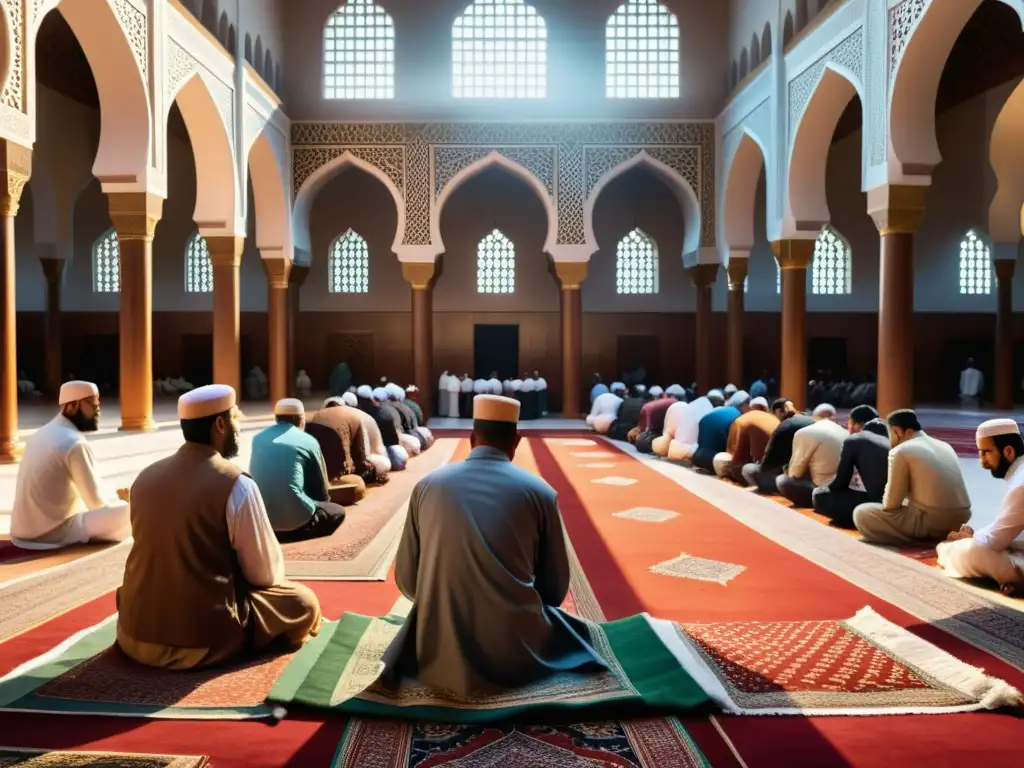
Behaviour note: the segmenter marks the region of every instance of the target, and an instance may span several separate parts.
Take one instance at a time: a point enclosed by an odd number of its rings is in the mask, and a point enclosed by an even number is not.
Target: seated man
[[[409,615],[384,655],[385,681],[410,677],[427,686],[465,697],[515,688],[564,671],[603,671],[607,666],[590,643],[586,624],[559,609],[568,592],[570,571],[561,519],[554,490],[544,481],[511,463],[518,445],[517,421],[520,407],[516,400],[483,394],[475,399],[471,454],[464,462],[449,464],[421,480],[413,491],[395,566],[395,578],[400,591],[414,603]]]
[[[707,471],[713,471],[713,460],[716,455],[727,450],[730,430],[734,421],[740,417],[741,413],[739,409],[731,405],[725,405],[714,409],[700,420],[698,427],[697,447],[689,460],[694,466]]]
[[[646,389],[641,390],[642,385],[635,385],[633,389],[631,395],[623,400],[618,410],[615,421],[607,433],[609,438],[626,442],[629,434],[638,424],[642,408],[647,403],[644,394]]]
[[[742,468],[747,464],[762,458],[772,434],[779,424],[779,419],[769,411],[767,401],[762,397],[757,397],[751,400],[750,410],[735,421],[732,426],[730,432],[735,431],[732,451],[720,454],[714,458],[714,467],[717,474],[722,477],[728,477],[741,485],[748,485],[742,474]]]
[[[635,432],[635,436],[632,440],[638,452],[648,454],[653,453],[653,442],[662,435],[668,410],[677,402],[675,398],[664,394],[660,388],[652,387],[651,391],[652,396],[656,388],[659,392],[652,400],[643,406]]]
[[[365,451],[367,459],[375,468],[378,483],[386,482],[387,476],[391,469],[391,465],[380,430],[373,418],[367,413],[359,408],[359,400],[357,394],[352,392],[346,392],[341,399],[345,407],[352,408],[361,419]]]
[[[792,454],[785,471],[776,478],[776,486],[779,493],[799,508],[809,508],[813,506],[812,495],[815,489],[829,484],[836,478],[843,444],[847,436],[846,431],[833,420],[837,410],[831,405],[823,402],[814,409],[813,416],[815,423],[800,430],[794,436]]]
[[[617,419],[618,412],[624,400],[616,394],[609,392],[597,395],[594,401],[590,413],[586,419],[587,425],[592,427],[595,431],[601,434],[607,434]]]
[[[378,479],[375,466],[369,461],[366,451],[367,443],[362,431],[362,418],[357,412],[344,406],[341,398],[328,398],[324,404],[324,408],[317,412],[306,426],[306,431],[316,439],[323,454],[328,479],[331,487],[343,485],[353,487],[354,502],[366,497],[366,483],[376,483]]]
[[[882,502],[858,505],[853,514],[854,525],[868,542],[892,545],[902,545],[942,540],[968,522],[971,516],[970,501],[957,455],[951,446],[924,433],[914,410],[895,410],[888,418],[891,447],[887,480]]]
[[[937,548],[939,564],[945,569],[946,574],[954,578],[987,578],[996,581],[1004,593],[1011,595],[1024,590],[1024,541],[1020,538],[1024,530],[1024,472],[1020,471],[1024,449],[1024,444],[1017,423],[1011,419],[992,419],[979,426],[976,436],[981,466],[990,471],[993,477],[1006,480],[1008,485],[998,517],[992,524],[977,532],[967,525],[952,533]]]
[[[405,469],[409,456],[405,449],[400,443],[397,431],[390,413],[385,415],[380,406],[380,401],[375,398],[375,392],[367,385],[363,385],[357,388],[357,396],[359,409],[374,419],[380,433],[387,455],[391,471],[401,471]]]
[[[777,492],[776,480],[790,460],[792,453],[793,439],[797,431],[813,424],[814,420],[809,416],[797,413],[792,403],[784,398],[779,398],[772,403],[772,411],[781,422],[773,433],[765,450],[764,456],[760,462],[746,464],[740,472],[748,485],[755,486],[760,493],[773,494]]]
[[[688,404],[688,408],[679,414],[674,437],[668,447],[668,458],[673,461],[684,461],[690,459],[698,446],[699,424],[703,417],[712,411],[714,407],[710,398],[706,396],[697,398]],[[719,401],[719,405],[723,404]]]
[[[877,503],[882,501],[887,477],[888,457],[890,447],[887,427],[872,406],[858,405],[851,411],[848,422],[849,436],[844,440],[836,476],[829,485],[816,488],[811,499],[817,512],[831,519],[833,526],[853,529],[853,510],[861,503]]]
[[[27,549],[53,549],[94,541],[122,541],[131,535],[131,525],[127,490],[119,490],[116,495],[109,493],[97,471],[93,451],[83,433],[97,431],[101,412],[98,388],[91,382],[69,381],[60,388],[59,399],[60,413],[28,439],[17,477],[10,529],[11,539],[15,545]]]
[[[320,631],[321,615],[318,599],[308,587],[285,581],[283,553],[277,541],[256,483],[230,460],[238,454],[239,416],[234,389],[221,384],[200,387],[179,398],[178,409],[185,443],[176,453],[143,469],[132,487],[132,534],[135,542],[127,558],[122,586],[117,590],[117,644],[128,657],[147,666],[178,670],[211,666],[262,654],[270,650],[294,650]]]
[[[257,434],[253,440],[249,471],[264,500],[269,520],[279,542],[284,543],[308,540],[331,535],[344,522],[345,512],[343,507],[330,501],[328,477],[321,448],[316,439],[304,431],[306,425],[304,407],[299,399],[284,399],[277,402],[274,409],[276,423]]]

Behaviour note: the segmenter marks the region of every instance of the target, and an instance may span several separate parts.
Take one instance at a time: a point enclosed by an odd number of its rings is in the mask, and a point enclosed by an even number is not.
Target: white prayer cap
[[[724,391],[724,396],[729,397],[736,393],[737,389],[736,385],[730,383],[725,386]]]
[[[372,388],[368,385],[360,385],[356,391],[357,396],[361,398],[367,399],[371,399],[373,396],[373,392]]]
[[[74,381],[68,381],[61,386],[59,394],[59,405],[71,403],[99,395],[99,391],[97,385],[91,382],[78,380]]]
[[[396,394],[404,391],[400,386],[392,382],[390,382],[383,386],[390,393]]]
[[[384,387],[378,387],[372,390],[372,398],[378,401],[383,402],[389,399],[388,392]]]
[[[332,405],[337,405],[339,406],[344,404],[344,399],[334,396],[332,396],[325,399],[323,404],[324,408],[326,408]]]
[[[769,405],[765,397],[760,397],[753,398],[750,402],[750,409],[761,409],[765,411],[769,411]]]
[[[415,384],[411,384],[406,387],[406,392],[414,392],[418,391],[418,389]]]
[[[275,404],[274,411],[274,415],[303,416],[305,413],[305,409],[301,400],[294,398],[286,398],[280,400]]]
[[[706,397],[710,398],[716,396],[724,399],[725,396],[722,390],[716,389],[712,389],[707,392]]]
[[[619,390],[626,390],[626,385],[621,382],[615,382],[611,385],[610,390],[611,392],[615,392]]]
[[[647,392],[647,387],[645,385],[641,384],[636,384],[635,389],[638,393],[642,394],[646,392]]]
[[[197,419],[212,416],[230,411],[236,404],[236,393],[232,387],[220,384],[211,384],[194,389],[180,396],[178,400],[178,411],[180,419],[186,420]]]
[[[541,377],[536,380],[537,384],[536,385],[536,390],[541,391],[548,389],[548,385],[545,378]]]
[[[1020,428],[1015,420],[1007,418],[998,418],[985,421],[977,428],[976,439],[1011,434],[1020,434]]]
[[[750,400],[750,394],[743,390],[740,390],[733,393],[726,404],[735,407],[739,407],[746,403]]]
[[[654,398],[660,397],[665,394],[665,390],[661,387],[657,385],[655,385],[650,388],[649,393]]]
[[[342,398],[342,402],[347,406],[354,407],[358,407],[358,401],[357,397],[354,393],[350,392],[346,392]]]
[[[673,396],[680,397],[685,395],[685,389],[681,385],[677,384],[672,384],[666,389],[666,393]]]
[[[356,386],[352,385],[347,390],[347,392],[354,393],[358,390],[357,389]]]
[[[517,423],[519,419],[521,405],[518,400],[497,395],[482,394],[475,397],[473,404],[473,418],[481,420]]]
[[[824,418],[834,416],[837,412],[835,407],[833,405],[826,403],[822,403],[815,408],[812,414],[815,418]]]

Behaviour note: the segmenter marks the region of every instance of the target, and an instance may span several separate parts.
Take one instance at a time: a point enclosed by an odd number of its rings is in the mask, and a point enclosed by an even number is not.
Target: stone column
[[[728,282],[728,365],[727,379],[742,389],[744,384],[744,369],[745,283],[748,272],[748,258],[730,254],[727,270]]]
[[[287,354],[287,367],[289,382],[289,391],[292,396],[296,396],[295,387],[295,381],[297,370],[295,347],[295,338],[299,321],[301,288],[309,273],[310,267],[293,264],[289,281],[288,309]]]
[[[0,140],[0,172],[2,179],[0,190],[0,215],[3,219],[3,251],[0,263],[0,463],[14,463],[20,458],[20,446],[18,442],[17,340],[16,331],[15,221],[24,187],[31,173],[32,150],[6,140]]]
[[[995,384],[994,388],[995,408],[1002,410],[1011,410],[1013,406],[1014,376],[1013,357],[1014,353],[1013,334],[1012,284],[1016,261],[1012,259],[996,259],[993,263],[996,274],[998,291],[997,300],[995,360]]]
[[[799,411],[806,408],[808,382],[807,365],[806,314],[806,293],[807,269],[813,258],[815,240],[788,239],[773,242],[772,247],[781,271],[781,286],[782,316],[780,394],[790,399]]]
[[[704,394],[713,386],[711,364],[713,339],[712,318],[712,288],[717,278],[719,264],[699,264],[686,269],[696,290],[695,357],[695,376],[700,394]]]
[[[242,383],[240,352],[240,285],[239,272],[245,241],[243,237],[206,237],[213,274],[213,377],[215,383],[231,386],[240,396]]]
[[[581,284],[586,279],[588,271],[588,261],[564,262],[554,262],[555,271],[561,286],[562,397],[562,417],[577,419],[581,416],[581,397],[582,319]]]
[[[268,280],[268,305],[269,399],[272,404],[288,396],[289,389],[287,337],[288,317],[288,289],[290,272],[292,264],[288,258],[262,258],[261,262]]]
[[[877,409],[883,418],[894,410],[913,406],[913,372],[914,358],[913,335],[914,305],[913,236],[924,214],[928,186],[894,186],[877,187],[868,191],[868,210],[880,234],[879,306],[878,319]]]
[[[405,280],[410,283],[412,290],[412,315],[413,383],[419,389],[420,405],[426,419],[434,413],[432,400],[434,392],[432,381],[433,335],[432,285],[435,275],[436,263],[432,262],[402,262],[402,270]]]
[[[153,194],[140,193],[111,193],[107,195],[111,220],[118,235],[120,272],[119,321],[120,353],[120,381],[119,394],[122,431],[151,430],[155,427],[153,419],[152,338],[152,245],[155,229],[162,215],[163,199]]]
[[[45,380],[43,389],[49,396],[57,397],[62,381],[61,311],[61,290],[66,260],[58,258],[40,258],[46,282],[45,348]]]

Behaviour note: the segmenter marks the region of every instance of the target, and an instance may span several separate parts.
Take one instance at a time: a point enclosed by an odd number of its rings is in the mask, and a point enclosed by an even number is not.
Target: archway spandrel
[[[556,147],[456,147],[442,146],[433,149],[434,184],[435,201],[445,188],[459,173],[495,152],[524,168],[535,176],[544,186],[550,198],[555,198],[555,188]]]
[[[24,74],[25,50],[23,0],[5,0],[0,6],[0,14],[4,15],[3,23],[10,46],[8,53],[9,61],[5,63],[4,72],[0,74],[7,76],[0,99],[1,104],[23,113],[26,111]]]
[[[847,74],[854,79],[855,88],[859,89],[863,81],[864,63],[864,46],[863,27],[858,27],[856,30],[793,79],[788,85],[789,105],[789,136],[792,143],[804,113],[822,78],[825,68],[830,66]]]
[[[111,0],[116,15],[125,33],[139,66],[143,81],[148,83],[148,43],[147,20],[145,13],[138,9],[127,0]]]
[[[298,147],[293,150],[293,195],[297,196],[302,186],[315,172],[347,154],[376,168],[392,182],[398,190],[404,194],[405,174],[405,152],[403,147]]]

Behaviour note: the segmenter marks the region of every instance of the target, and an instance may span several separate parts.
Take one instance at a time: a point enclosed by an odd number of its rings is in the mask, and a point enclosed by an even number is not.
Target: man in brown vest
[[[134,541],[117,596],[118,609],[117,644],[128,657],[148,666],[179,670],[211,666],[274,650],[294,650],[320,631],[321,615],[318,599],[308,587],[285,581],[283,556],[256,483],[228,460],[238,455],[239,413],[233,388],[213,384],[181,395],[177,404],[185,443],[175,454],[144,469],[132,487],[131,523]]]

